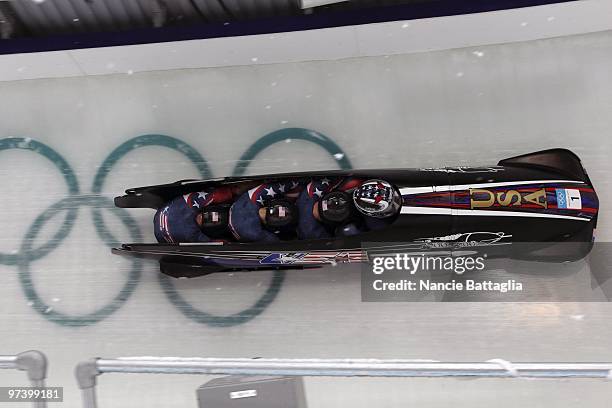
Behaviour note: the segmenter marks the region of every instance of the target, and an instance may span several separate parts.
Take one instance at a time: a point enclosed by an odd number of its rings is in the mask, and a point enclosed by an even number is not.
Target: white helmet
[[[401,207],[402,199],[398,191],[389,183],[383,180],[377,179],[373,179],[365,182],[354,191],[353,196],[354,203],[359,212],[367,216],[379,218],[388,218],[396,215]]]

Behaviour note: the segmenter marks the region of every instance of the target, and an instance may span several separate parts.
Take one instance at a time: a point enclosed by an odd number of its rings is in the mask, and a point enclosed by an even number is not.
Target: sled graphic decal
[[[561,209],[574,209],[578,210],[582,209],[582,201],[580,191],[576,189],[562,189],[558,188],[557,190],[556,188],[557,207]]]
[[[467,242],[490,243],[495,243],[507,239],[512,238],[512,235],[501,232],[470,232],[466,233],[461,233],[438,237],[419,238],[415,241],[420,242],[433,242],[437,241],[454,242]]]
[[[293,264],[302,261],[306,253],[272,253],[259,261],[262,264]]]

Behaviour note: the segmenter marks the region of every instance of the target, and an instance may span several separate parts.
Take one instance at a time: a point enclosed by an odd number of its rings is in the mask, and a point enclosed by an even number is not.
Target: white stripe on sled
[[[402,206],[401,210],[401,214],[416,214],[437,215],[452,215],[451,208],[440,208],[422,207]]]
[[[512,186],[520,185],[543,184],[569,183],[576,184],[586,184],[582,181],[574,180],[531,180],[529,181],[518,181],[496,182],[474,184],[454,185],[446,185],[426,187],[405,187],[400,189],[400,193],[403,195],[410,194],[417,194],[435,192],[441,192],[467,190],[473,188],[484,188],[491,187]]]
[[[583,221],[590,221],[590,219],[580,217],[565,215],[542,213],[512,211],[490,210],[476,210],[460,209],[438,208],[404,206],[400,209],[402,214],[444,215],[454,215],[477,216],[489,216],[493,217],[497,216],[506,217],[523,217],[546,218],[565,219]]]
[[[448,185],[444,186],[440,186],[422,187],[409,187],[401,188],[400,191],[401,195],[412,194],[417,194],[430,193],[438,191],[448,191]]]
[[[220,246],[224,245],[224,242],[218,241],[212,241],[208,242],[179,242],[178,244],[181,246]]]

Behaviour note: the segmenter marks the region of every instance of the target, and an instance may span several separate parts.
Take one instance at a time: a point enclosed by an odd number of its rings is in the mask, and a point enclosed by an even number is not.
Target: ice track
[[[359,269],[345,266],[306,272],[227,274],[177,282],[160,276],[154,263],[134,261],[110,255],[109,247],[119,242],[152,240],[151,211],[112,209],[112,197],[131,187],[199,177],[344,167],[432,167],[448,165],[491,164],[504,157],[550,147],[569,147],[581,156],[601,199],[598,241],[612,241],[610,164],[611,144],[612,32],[573,37],[403,56],[249,67],[173,71],[66,79],[0,83],[0,180],[3,202],[3,231],[0,244],[1,353],[10,354],[33,348],[45,351],[51,362],[48,384],[65,386],[65,407],[78,407],[81,401],[71,372],[76,362],[93,356],[312,357],[410,358],[455,361],[483,361],[494,358],[516,361],[610,361],[610,303],[361,303]],[[562,381],[405,379],[306,379],[309,405],[314,408],[350,405],[357,408],[374,406],[479,407],[605,407],[611,383],[600,381]],[[128,388],[122,376],[107,376],[101,381],[100,406],[196,406],[194,388],[207,379],[199,377],[130,376]],[[1,381],[26,385],[22,375],[2,372]]]

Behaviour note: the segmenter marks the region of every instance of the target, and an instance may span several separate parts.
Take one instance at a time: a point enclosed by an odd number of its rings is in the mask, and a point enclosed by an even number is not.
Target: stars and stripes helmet
[[[388,218],[396,215],[401,207],[402,198],[397,190],[389,183],[383,180],[377,179],[372,179],[365,182],[353,191],[353,201],[358,211],[364,215],[379,218]]]

